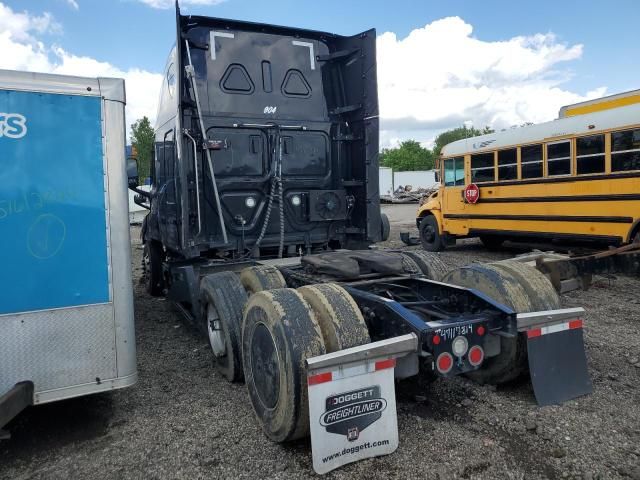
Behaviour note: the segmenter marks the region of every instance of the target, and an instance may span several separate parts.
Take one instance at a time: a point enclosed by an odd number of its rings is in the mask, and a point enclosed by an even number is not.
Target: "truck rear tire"
[[[536,268],[526,264],[512,260],[505,260],[492,263],[492,265],[509,273],[521,284],[526,291],[531,302],[534,311],[541,311],[561,308],[560,298],[549,279]]]
[[[297,290],[311,307],[315,315],[321,330],[327,353],[333,352],[369,343],[371,342],[366,323],[357,305],[349,293],[337,284],[330,283],[299,287]]]
[[[164,259],[164,254],[162,244],[154,240],[148,240],[144,242],[143,253],[143,269],[145,277],[145,289],[149,295],[157,297],[164,295],[164,280],[162,268],[162,264]]]
[[[320,328],[311,308],[295,289],[278,289],[255,293],[249,299],[243,318],[243,354],[245,379],[250,399],[256,416],[261,423],[266,436],[275,442],[284,442],[309,436],[309,428],[306,359],[327,353]]]
[[[403,268],[404,272],[413,275],[422,274],[422,271],[419,265],[410,257],[404,253],[401,253]]]
[[[443,282],[475,289],[487,295],[494,300],[520,313],[534,311],[533,302],[523,285],[512,275],[505,270],[489,264],[479,264],[459,268],[450,272],[443,278]],[[527,361],[526,338],[523,334],[517,334],[516,337],[500,337],[500,353],[496,356],[488,358],[478,370],[468,373],[468,377],[481,384],[499,384],[508,382],[517,378],[527,370]]]
[[[265,290],[279,289],[288,287],[282,275],[278,269],[272,266],[258,265],[243,269],[240,273],[240,280],[249,295]]]
[[[419,230],[421,244],[424,249],[431,252],[441,251],[444,247],[443,239],[439,232],[438,224],[436,218],[430,214],[425,216],[420,223]]]
[[[201,282],[200,292],[202,301],[202,316],[205,328],[214,357],[216,369],[231,382],[241,382],[244,377],[241,347],[242,333],[241,329],[243,309],[248,297],[237,275],[232,272],[220,272],[205,276]]]
[[[415,262],[423,274],[429,279],[439,281],[451,270],[440,258],[436,253],[417,250],[408,251],[402,252],[403,255],[408,257]]]
[[[385,213],[381,213],[381,241],[387,241],[390,235],[390,224],[388,216]]]

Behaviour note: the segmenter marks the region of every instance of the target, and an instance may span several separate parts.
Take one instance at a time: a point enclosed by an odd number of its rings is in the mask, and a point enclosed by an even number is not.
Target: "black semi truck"
[[[583,346],[581,309],[559,310],[559,298],[548,279],[534,268],[511,261],[449,270],[435,253],[368,249],[389,235],[389,223],[380,211],[378,185],[378,116],[375,29],[348,37],[322,32],[198,16],[182,16],[176,6],[177,37],[166,66],[157,121],[151,192],[137,190],[133,165],[130,186],[138,191],[137,201],[150,209],[143,223],[145,280],[149,294],[168,297],[209,338],[217,369],[230,381],[245,381],[255,412],[269,438],[279,442],[308,435],[306,359],[412,333],[417,339],[415,350],[396,367],[396,376],[429,379],[465,374],[480,382],[500,383],[512,380],[530,369],[536,397],[541,404],[556,403],[591,391]]]

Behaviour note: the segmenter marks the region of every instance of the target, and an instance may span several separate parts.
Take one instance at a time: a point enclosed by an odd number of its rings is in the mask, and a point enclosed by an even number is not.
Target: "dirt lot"
[[[148,297],[139,281],[141,248],[135,227],[133,232],[134,279],[140,382],[132,389],[29,409],[10,424],[13,439],[0,444],[0,479],[133,478],[313,478],[309,441],[286,445],[274,445],[264,437],[254,417],[243,385],[231,385],[213,371],[207,342],[186,326],[168,302]],[[640,325],[640,280],[622,277],[598,280],[591,290],[564,295],[563,306],[582,306],[587,310],[585,334],[594,394],[560,406],[537,408],[527,380],[501,388],[478,386],[463,378],[433,383],[426,392],[397,389],[400,443],[396,454],[352,464],[328,475],[333,478],[535,479],[542,478],[640,478],[640,341],[637,336]],[[490,253],[474,241],[466,241],[442,254],[443,260],[453,266],[513,256],[518,250]],[[392,238],[398,238],[399,230],[413,227],[414,205],[385,206],[392,220]]]

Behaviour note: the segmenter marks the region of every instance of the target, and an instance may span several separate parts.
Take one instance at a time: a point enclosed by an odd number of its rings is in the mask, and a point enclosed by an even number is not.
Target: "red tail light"
[[[435,345],[439,345],[441,341],[441,340],[440,336],[436,335],[434,335],[432,339],[432,343]]]
[[[451,354],[447,352],[442,352],[438,357],[436,363],[437,369],[440,373],[445,374],[449,372],[453,367],[454,362],[453,358]]]
[[[476,331],[479,336],[483,336],[486,332],[485,327],[482,325],[481,325],[477,327]]]
[[[477,366],[481,364],[484,359],[484,353],[483,349],[479,346],[475,345],[469,350],[468,357],[469,363],[473,366]]]

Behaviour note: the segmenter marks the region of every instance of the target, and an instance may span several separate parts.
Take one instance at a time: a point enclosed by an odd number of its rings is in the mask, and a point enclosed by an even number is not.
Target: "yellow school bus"
[[[640,90],[594,101],[563,107],[559,119],[546,123],[517,128],[453,142],[443,147],[439,163],[441,187],[419,208],[416,221],[423,247],[431,251],[441,250],[457,238],[479,237],[488,248],[498,248],[505,240],[521,238],[546,239],[592,240],[614,245],[640,240]]]

